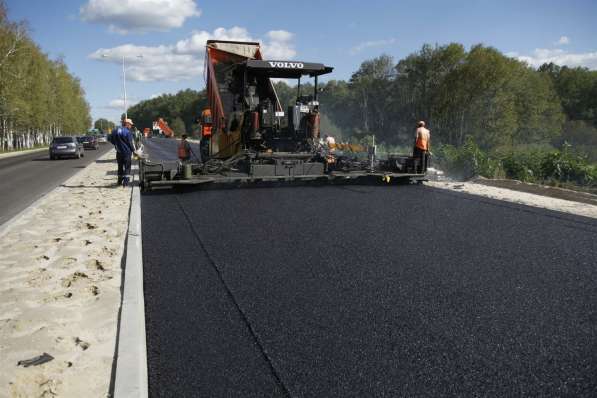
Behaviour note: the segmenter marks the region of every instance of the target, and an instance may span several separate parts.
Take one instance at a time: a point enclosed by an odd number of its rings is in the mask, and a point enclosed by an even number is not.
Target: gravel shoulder
[[[425,183],[427,186],[466,193],[514,203],[593,218],[597,218],[597,202],[595,196],[574,191],[504,180],[477,180],[470,182],[446,182],[430,181]]]
[[[593,205],[597,205],[597,195],[585,192],[583,192],[557,187],[528,183],[516,180],[504,179],[493,179],[477,178],[472,182],[483,185],[509,189],[517,191],[535,194],[560,199],[584,203]]]
[[[27,210],[9,225],[0,236],[0,384],[0,397],[59,396],[65,397],[108,396],[116,343],[118,316],[121,298],[121,263],[128,220],[131,190],[115,186],[115,152],[112,150],[78,173]],[[55,359],[44,364],[25,368],[16,364],[21,360],[29,359],[46,352]]]

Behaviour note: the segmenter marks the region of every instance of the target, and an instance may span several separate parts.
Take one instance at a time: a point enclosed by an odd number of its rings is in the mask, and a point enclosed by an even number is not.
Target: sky
[[[127,102],[129,106],[139,101],[189,88],[197,90],[204,88],[203,61],[206,39],[252,40],[261,42],[267,59],[321,62],[334,68],[328,79],[347,80],[364,60],[388,53],[397,61],[420,49],[426,43],[442,45],[452,42],[462,43],[468,48],[476,43],[492,46],[510,56],[516,57],[536,67],[546,62],[597,69],[597,0],[524,0],[398,0],[340,1],[198,0],[6,0],[11,20],[27,22],[33,40],[53,59],[62,57],[71,72],[81,79],[94,120],[101,117],[116,121],[124,110],[122,60],[125,58]]]

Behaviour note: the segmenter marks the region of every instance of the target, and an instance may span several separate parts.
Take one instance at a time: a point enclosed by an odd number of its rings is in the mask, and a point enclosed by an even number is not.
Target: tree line
[[[416,120],[426,120],[432,131],[435,144],[463,145],[470,136],[484,149],[525,145],[557,143],[558,139],[569,133],[567,122],[581,121],[588,130],[596,124],[595,99],[597,92],[597,73],[581,68],[558,67],[554,65],[546,65],[536,70],[517,60],[504,55],[494,48],[477,45],[466,51],[462,45],[454,43],[442,46],[424,45],[421,50],[395,63],[391,57],[385,55],[364,62],[348,81],[331,81],[325,86],[321,99],[332,120],[351,136],[374,134],[382,141],[410,145]]]
[[[187,89],[174,94],[165,94],[148,100],[142,101],[127,110],[129,116],[134,122],[137,128],[141,130],[145,128],[152,128],[152,123],[159,118],[163,118],[177,135],[187,134],[192,135],[198,133],[198,126],[196,122],[207,102],[205,90],[199,91]]]
[[[85,99],[85,94],[78,79],[71,74],[62,59],[51,60],[29,36],[25,22],[13,22],[8,19],[6,4],[0,0],[0,150],[6,151],[33,147],[37,145],[47,145],[55,135],[83,133],[91,126],[89,106]]]

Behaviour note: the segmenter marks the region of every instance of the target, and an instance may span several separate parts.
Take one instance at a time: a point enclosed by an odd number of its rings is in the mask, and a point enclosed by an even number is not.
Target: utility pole
[[[125,61],[125,57],[123,54],[122,58],[123,78],[123,93],[124,105],[124,109],[125,119],[128,119],[127,108],[126,86],[126,78]]]

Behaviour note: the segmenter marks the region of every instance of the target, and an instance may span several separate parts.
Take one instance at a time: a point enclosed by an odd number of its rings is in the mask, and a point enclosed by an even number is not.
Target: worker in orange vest
[[[178,157],[182,162],[186,162],[190,160],[191,154],[191,147],[188,141],[187,140],[187,135],[183,134],[181,138],[182,138],[179,144],[178,149]]]
[[[428,164],[429,152],[430,131],[425,127],[426,125],[424,121],[419,121],[417,124],[416,135],[416,139],[414,148],[413,153],[413,157],[420,160],[420,164],[419,162],[421,172],[426,172]]]
[[[202,128],[202,136],[205,137],[211,137],[212,131],[212,122],[213,124],[212,118],[211,111],[209,108],[205,108],[202,112],[201,122]]]
[[[213,120],[210,108],[206,108],[202,111],[201,122],[201,134],[200,151],[202,160],[205,161],[209,156],[209,146],[212,133]]]

